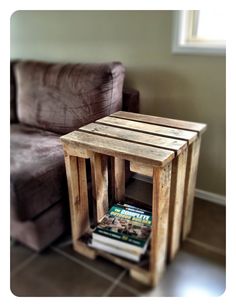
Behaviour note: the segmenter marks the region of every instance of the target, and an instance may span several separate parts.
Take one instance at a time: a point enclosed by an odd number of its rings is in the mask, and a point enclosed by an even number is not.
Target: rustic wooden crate
[[[167,260],[172,260],[179,249],[181,234],[184,239],[190,230],[193,204],[193,199],[201,137],[201,133],[206,129],[206,125],[197,123],[186,122],[127,112],[117,112],[109,116],[101,119],[66,135],[61,138],[64,148],[66,169],[69,192],[73,243],[75,250],[93,259],[98,255],[102,256],[128,269],[134,278],[146,284],[155,285],[164,271]],[[108,157],[112,157],[112,189],[116,201],[124,200],[125,194],[125,160],[130,161],[130,170],[153,178],[152,217],[153,217],[151,242],[145,263],[137,263],[89,247],[84,239],[91,231],[89,217],[86,166],[85,160],[89,159],[91,164],[92,190],[94,202],[95,223],[101,220],[108,210],[109,203],[108,194]]]

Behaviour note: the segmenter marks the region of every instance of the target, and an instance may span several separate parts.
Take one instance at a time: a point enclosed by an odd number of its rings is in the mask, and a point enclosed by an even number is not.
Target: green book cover
[[[112,206],[108,213],[106,214],[96,228],[94,233],[104,237],[120,241],[121,242],[133,245],[137,247],[144,248],[147,242],[150,237],[152,222],[152,217],[151,212],[137,208],[133,206],[124,204],[125,205],[117,204]]]

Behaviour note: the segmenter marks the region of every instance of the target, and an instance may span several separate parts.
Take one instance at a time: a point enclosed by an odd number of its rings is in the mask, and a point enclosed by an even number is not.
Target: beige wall
[[[126,85],[139,89],[141,96],[141,112],[143,113],[170,117],[208,123],[208,129],[203,138],[198,176],[197,188],[220,194],[225,194],[225,56],[185,55],[175,55],[171,53],[173,12],[167,11],[161,11],[105,12],[101,11],[93,12],[42,12],[18,11],[11,17],[11,58],[34,59],[53,61],[86,62],[92,62],[118,60],[126,66]]]

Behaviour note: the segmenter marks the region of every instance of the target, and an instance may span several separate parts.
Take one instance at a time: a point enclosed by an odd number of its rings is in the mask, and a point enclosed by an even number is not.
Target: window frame
[[[217,55],[226,55],[226,46],[222,44],[216,42],[206,41],[201,41],[197,39],[188,40],[188,37],[193,36],[196,31],[196,25],[194,25],[194,21],[197,19],[193,17],[196,11],[186,11],[181,10],[177,11],[174,11],[173,22],[173,33],[172,52],[175,54],[182,54]],[[190,24],[190,28],[186,26]]]

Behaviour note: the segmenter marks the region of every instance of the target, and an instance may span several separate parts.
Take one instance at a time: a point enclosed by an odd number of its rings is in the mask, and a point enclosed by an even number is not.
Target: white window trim
[[[192,42],[186,41],[185,35],[186,31],[185,27],[186,11],[174,11],[173,30],[173,37],[172,52],[175,54],[191,54],[208,55],[206,54],[213,55],[225,55],[226,51],[226,47],[219,44],[208,42],[190,41]]]

